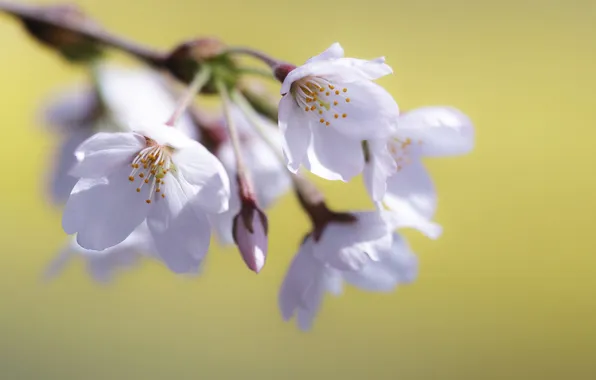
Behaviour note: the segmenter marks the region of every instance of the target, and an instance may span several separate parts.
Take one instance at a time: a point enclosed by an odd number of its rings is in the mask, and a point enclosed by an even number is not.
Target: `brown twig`
[[[163,67],[168,54],[142,45],[130,40],[110,33],[94,22],[90,19],[83,16],[82,12],[70,5],[46,6],[35,6],[16,3],[12,2],[0,1],[0,10],[18,18],[27,25],[33,23],[55,28],[69,32],[82,38],[86,38],[94,42],[120,50],[136,57],[154,67]],[[61,17],[61,11],[67,10],[75,11],[84,17]]]

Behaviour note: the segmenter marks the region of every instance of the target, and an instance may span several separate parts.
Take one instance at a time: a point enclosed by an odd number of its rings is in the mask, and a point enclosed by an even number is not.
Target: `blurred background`
[[[438,220],[444,227],[444,237],[434,242],[412,232],[405,233],[421,261],[419,280],[391,294],[371,294],[349,288],[341,298],[328,297],[311,333],[300,333],[293,323],[284,323],[277,309],[277,293],[288,265],[309,224],[290,193],[270,211],[271,239],[267,267],[258,277],[246,269],[235,249],[213,246],[203,275],[195,279],[177,278],[152,261],[123,274],[107,287],[93,283],[79,260],[49,285],[40,281],[43,270],[66,240],[60,225],[60,210],[49,205],[43,194],[55,140],[41,125],[37,107],[56,89],[85,78],[82,72],[30,39],[11,17],[0,15],[0,107],[3,125],[0,245],[0,379],[379,379],[596,379],[596,245],[594,227],[596,185],[594,143],[596,136],[596,28],[596,3],[590,0],[414,1],[389,0],[339,1],[148,0],[144,1],[74,0],[109,30],[155,47],[166,48],[193,36],[217,35],[230,45],[250,45],[297,64],[339,40],[350,56],[370,58],[385,54],[396,75],[382,80],[404,109],[425,105],[449,104],[461,109],[473,119],[477,133],[476,149],[468,156],[427,161],[440,195]],[[321,182],[334,208],[369,207],[360,179],[349,185]]]

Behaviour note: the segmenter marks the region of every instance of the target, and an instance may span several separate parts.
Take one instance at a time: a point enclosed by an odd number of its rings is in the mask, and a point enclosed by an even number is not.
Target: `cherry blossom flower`
[[[468,117],[458,110],[450,107],[422,107],[403,114],[398,118],[396,132],[387,140],[368,140],[368,154],[369,158],[363,173],[364,180],[368,193],[374,201],[381,201],[391,209],[399,212],[405,217],[422,221],[434,218],[437,204],[437,195],[432,181],[421,161],[425,157],[437,157],[464,154],[469,152],[474,146],[474,131],[472,123]]]
[[[223,212],[228,209],[229,189],[229,179],[221,163],[199,143],[190,139],[177,129],[161,125],[136,127],[135,132],[99,133],[90,138],[78,147],[75,153],[78,162],[69,173],[79,179],[66,204],[62,221],[65,232],[69,234],[77,233],[77,241],[82,247],[92,250],[103,250],[122,242],[138,226],[146,220],[157,250],[170,269],[176,272],[186,272],[194,268],[196,261],[203,258],[209,247],[210,229],[208,214]]]
[[[343,49],[337,42],[325,51],[308,60],[305,64],[290,71],[284,78],[281,90],[282,98],[279,104],[279,126],[283,136],[282,146],[289,170],[296,172],[301,164],[308,168],[316,174],[321,175],[313,166],[313,157],[307,153],[311,143],[317,153],[316,159],[325,167],[329,168],[345,181],[361,172],[363,164],[361,149],[361,140],[385,138],[393,131],[396,118],[399,114],[399,108],[389,93],[371,81],[392,73],[391,68],[384,63],[384,58],[375,59],[370,61],[344,57]]]
[[[175,100],[167,90],[162,77],[151,70],[123,68],[115,65],[99,65],[96,71],[96,89],[83,85],[77,85],[52,95],[51,99],[43,110],[43,123],[51,127],[50,131],[59,135],[61,140],[55,154],[54,165],[49,181],[51,199],[56,203],[64,203],[78,180],[67,173],[76,162],[74,151],[84,141],[95,133],[101,131],[129,131],[129,122],[145,124],[155,120],[167,120],[175,106]],[[198,131],[186,113],[178,122],[176,127],[195,140],[199,137]]]
[[[316,243],[310,236],[305,240],[291,263],[279,293],[278,302],[283,319],[287,321],[296,316],[298,327],[302,330],[309,330],[321,306],[325,294],[329,293],[337,296],[341,294],[344,281],[363,290],[377,292],[391,292],[400,284],[410,283],[416,278],[418,270],[418,264],[416,256],[411,252],[405,240],[397,234],[392,234],[388,244],[374,251],[374,256],[378,257],[377,261],[369,260],[356,270],[341,270],[333,267],[317,258],[315,252]],[[332,237],[339,240],[346,236],[334,233]],[[358,250],[363,248],[352,247]]]

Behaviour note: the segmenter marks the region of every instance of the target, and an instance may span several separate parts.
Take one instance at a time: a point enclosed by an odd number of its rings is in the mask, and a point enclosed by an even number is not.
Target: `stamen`
[[[136,188],[136,192],[140,194],[143,185],[151,183],[147,196],[146,203],[151,205],[153,197],[157,193],[161,193],[163,199],[164,197],[160,185],[165,184],[163,179],[168,172],[171,166],[171,157],[168,149],[160,145],[157,145],[153,140],[146,138],[148,145],[137,154],[131,165],[133,169],[129,177],[130,182],[134,182],[136,174],[142,179],[139,186]],[[139,163],[143,164],[141,169]]]

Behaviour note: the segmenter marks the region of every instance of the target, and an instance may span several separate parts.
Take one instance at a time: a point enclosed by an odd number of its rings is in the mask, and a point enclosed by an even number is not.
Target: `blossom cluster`
[[[279,291],[278,306],[285,321],[295,317],[300,328],[309,330],[326,294],[340,294],[344,283],[369,291],[388,292],[417,278],[417,257],[398,230],[411,227],[436,240],[441,234],[441,227],[433,220],[438,201],[434,185],[422,162],[422,158],[466,154],[474,145],[474,130],[469,117],[453,107],[428,106],[401,112],[393,96],[374,81],[393,72],[384,57],[368,60],[345,57],[340,43],[333,43],[328,49],[297,66],[273,58],[256,50],[198,43],[178,49],[164,62],[169,72],[147,68],[125,68],[92,60],[87,62],[92,79],[88,86],[76,87],[51,97],[49,105],[44,105],[43,120],[60,138],[48,191],[54,203],[63,205],[62,226],[69,240],[48,269],[48,276],[56,276],[72,256],[85,258],[90,274],[99,281],[110,281],[115,271],[129,267],[143,257],[158,261],[175,274],[197,274],[209,250],[212,233],[221,244],[235,244],[246,266],[257,274],[265,268],[268,252],[269,221],[266,212],[278,198],[293,190],[313,226],[300,243]],[[370,210],[333,211],[327,206],[323,193],[308,180],[309,173],[326,180],[348,182],[361,175],[371,202]],[[280,82],[280,98],[273,102],[244,77],[257,70],[244,70],[235,58],[250,55],[267,64],[269,79]],[[190,76],[173,59],[189,49],[195,49]],[[221,107],[210,111],[194,102],[196,95],[217,96]]]

